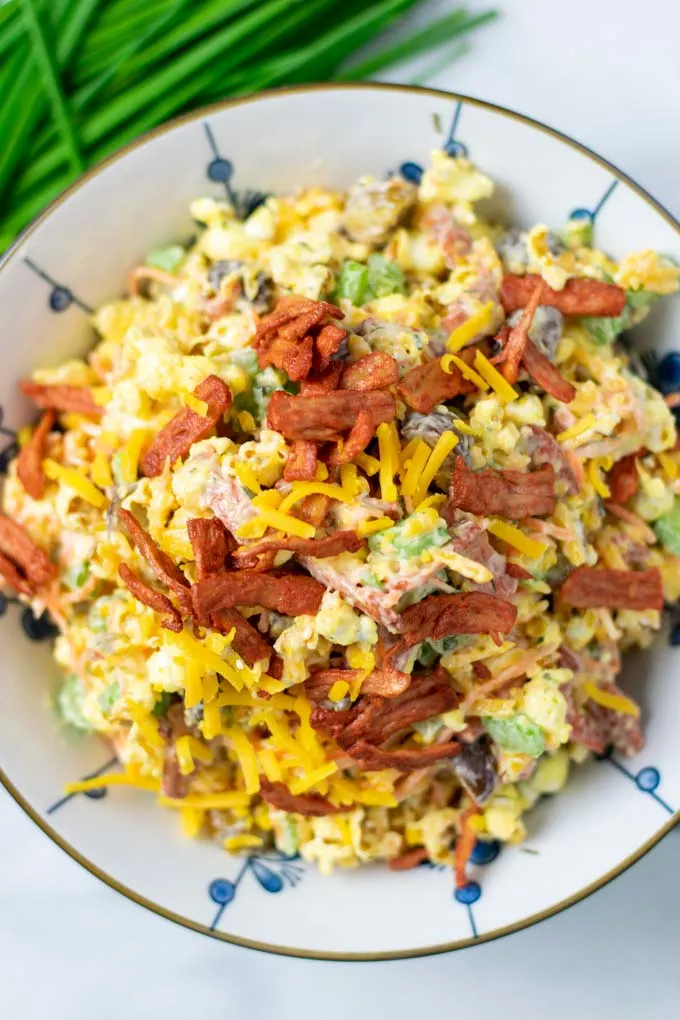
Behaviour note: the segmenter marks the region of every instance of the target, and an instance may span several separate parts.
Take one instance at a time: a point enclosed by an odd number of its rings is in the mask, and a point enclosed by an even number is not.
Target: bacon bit
[[[312,793],[293,795],[283,783],[278,782],[274,783],[262,778],[260,784],[260,795],[265,802],[280,810],[290,813],[316,817],[347,812],[352,809],[352,804],[336,806],[332,804],[324,797],[318,794]]]
[[[572,570],[559,592],[560,598],[568,605],[579,608],[629,609],[639,611],[650,609],[661,611],[664,603],[661,576],[660,571],[656,568],[640,571],[621,570],[580,566]]]
[[[23,526],[6,516],[0,514],[0,552],[4,553],[24,574],[28,583],[34,590],[45,586],[57,576],[57,569],[50,560],[46,552],[36,544]]]
[[[408,688],[411,682],[411,676],[394,669],[377,669],[367,676],[362,683],[361,690],[361,695],[389,698],[396,698],[403,694]],[[310,701],[320,702],[326,699],[330,690],[336,681],[345,681],[351,686],[362,675],[363,671],[356,669],[321,669],[313,672],[305,682],[305,692]]]
[[[242,549],[234,553],[234,559],[241,567],[245,565],[250,566],[252,560],[267,552],[290,551],[299,555],[310,556],[317,558],[325,558],[335,556],[343,552],[356,552],[362,545],[364,540],[352,530],[343,530],[324,537],[307,539],[295,536],[269,537],[248,548]]]
[[[664,400],[667,406],[671,409],[673,409],[680,406],[680,393],[672,393],[665,396]]]
[[[455,849],[454,868],[456,888],[460,889],[467,884],[467,867],[476,843],[476,835],[470,824],[472,816],[479,813],[475,807],[461,813],[460,818],[461,830],[456,840]]]
[[[273,651],[268,668],[268,675],[275,679],[281,679],[283,675],[284,665],[282,657]]]
[[[637,493],[639,478],[636,465],[637,459],[643,451],[639,450],[617,461],[607,475],[607,484],[609,488],[612,502],[618,504],[625,504]]]
[[[370,412],[374,427],[395,417],[396,407],[394,398],[389,392],[377,391],[366,393],[336,392],[321,396],[293,396],[277,390],[270,399],[267,411],[268,426],[281,433],[287,439],[302,439],[322,441],[338,440],[341,433],[352,428],[360,411]]]
[[[588,748],[597,754],[604,754],[609,747],[626,756],[631,756],[642,750],[644,743],[639,717],[614,711],[589,700],[580,708],[576,706],[571,685],[565,685],[562,689],[569,707],[567,719],[571,726],[571,740]],[[600,684],[601,689],[613,695],[625,697],[623,692],[614,682],[604,682]]]
[[[565,485],[567,494],[572,495],[577,493],[584,483],[585,479],[582,462],[575,454],[556,441],[554,437],[543,428],[533,424],[528,427],[532,435],[529,441],[529,451],[531,459],[533,465],[538,466],[549,464],[553,467],[559,480]]]
[[[576,388],[565,379],[553,364],[535,345],[528,337],[522,356],[522,362],[530,377],[547,393],[555,399],[564,403],[569,403],[576,397]]]
[[[296,440],[288,454],[287,460],[284,469],[284,480],[288,482],[299,481],[312,481],[315,477],[318,464],[317,445],[309,440]]]
[[[19,386],[22,393],[34,402],[36,406],[42,409],[76,413],[92,417],[100,417],[103,413],[104,408],[96,403],[90,388],[82,386],[54,384],[41,384],[29,379],[20,381]]]
[[[294,381],[304,380],[311,370],[313,361],[314,343],[310,335],[299,341],[292,341],[279,337],[275,338],[269,347],[259,355],[259,364],[263,369],[270,365],[274,365],[286,372],[289,378]]]
[[[343,444],[337,447],[328,460],[329,466],[339,466],[352,461],[365,450],[375,435],[375,427],[372,414],[368,411],[363,410],[358,413],[355,423]]]
[[[533,576],[530,572],[520,565],[509,560],[506,564],[506,573],[510,576],[518,580],[530,580]]]
[[[47,438],[54,424],[56,415],[55,410],[51,409],[44,412],[39,423],[30,439],[22,449],[19,455],[17,463],[17,474],[22,485],[29,496],[36,500],[42,499],[46,481],[42,465],[45,453],[45,446]]]
[[[17,593],[32,597],[35,595],[34,589],[26,577],[22,575],[14,563],[8,558],[4,554],[0,553],[0,575],[5,582]]]
[[[433,745],[417,749],[382,750],[364,740],[360,740],[348,747],[348,753],[363,771],[379,771],[383,769],[392,768],[400,772],[409,772],[426,767],[440,760],[455,757],[460,751],[460,746],[458,742],[452,741],[442,745]]]
[[[330,366],[332,357],[338,350],[343,341],[347,335],[347,330],[343,329],[332,323],[329,323],[321,328],[315,340],[315,346],[314,367],[317,372],[322,372]]]
[[[160,722],[159,728],[166,741],[166,747],[163,754],[162,775],[161,781],[162,791],[165,796],[178,799],[187,795],[189,784],[188,776],[183,776],[180,771],[175,747],[176,741],[179,737],[190,735],[191,731],[186,723],[182,704],[173,704],[168,709],[166,715]]]
[[[500,299],[507,314],[528,304],[539,280],[542,284],[541,304],[556,308],[565,315],[578,316],[614,317],[621,315],[626,303],[625,290],[617,285],[584,278],[570,278],[562,290],[554,290],[546,285],[540,276],[533,274],[522,276],[508,274],[503,277],[500,290]]]
[[[272,649],[270,645],[250,622],[235,608],[223,610],[210,616],[210,626],[224,634],[228,634],[233,628],[235,632],[233,640],[233,647],[244,660],[251,666],[257,662],[272,657]]]
[[[187,613],[191,613],[190,586],[188,580],[167,554],[160,549],[130,511],[121,508],[118,513],[118,521],[123,523],[139,553],[150,567],[158,579],[174,592],[178,596],[182,609]]]
[[[161,626],[177,633],[181,632],[183,628],[182,619],[179,612],[167,596],[156,590],[144,581],[125,564],[121,563],[119,567],[119,576],[135,599],[157,612],[165,614],[165,618],[161,620]]]
[[[503,351],[503,375],[510,384],[514,384],[517,380],[519,375],[519,367],[524,356],[526,347],[530,341],[528,334],[537,308],[540,303],[544,284],[542,277],[537,277],[535,285],[518,323],[510,329]]]
[[[460,395],[476,391],[475,384],[465,379],[455,364],[449,374],[441,368],[440,359],[434,359],[412,369],[404,375],[397,387],[399,393],[408,406],[422,414],[429,414],[435,406]],[[467,348],[458,354],[467,363],[471,363],[475,349]]]
[[[523,517],[550,514],[554,510],[556,499],[554,490],[555,474],[552,466],[546,465],[533,472],[524,472],[515,470],[495,471],[491,469],[482,469],[474,472],[469,469],[461,457],[457,457],[451,479],[449,494],[449,506],[482,516],[494,515],[513,520],[519,520]]]
[[[191,590],[195,611],[200,619],[213,613],[239,605],[258,605],[289,616],[316,615],[325,591],[325,586],[308,576],[287,574],[280,576],[249,570],[243,570],[236,573],[219,575],[198,582]]]
[[[332,362],[328,368],[324,371],[306,379],[301,382],[299,392],[301,396],[317,396],[326,394],[337,390],[341,379],[343,368],[342,362]]]
[[[305,497],[298,505],[297,510],[297,514],[300,518],[316,527],[320,527],[325,521],[331,502],[330,497],[324,494],[318,493]]]
[[[480,680],[487,680],[491,678],[492,674],[488,667],[480,661],[475,661],[472,665],[473,674]]]
[[[194,554],[198,581],[208,576],[222,572],[225,568],[226,557],[237,548],[237,544],[220,519],[216,518],[209,519],[198,518],[187,521],[187,530]]]
[[[559,648],[559,656],[558,663],[561,667],[570,669],[574,672],[579,672],[581,668],[581,662],[577,654],[567,646],[563,644]]]
[[[394,358],[387,353],[376,351],[362,357],[352,364],[346,367],[342,375],[341,388],[346,390],[369,391],[385,389],[398,383],[399,378],[397,364]]]
[[[401,615],[403,637],[399,643],[408,648],[428,638],[439,639],[456,634],[481,634],[493,632],[508,633],[512,630],[517,614],[516,606],[494,595],[478,592],[467,592],[444,595],[430,595],[405,610]]]
[[[639,529],[645,542],[650,545],[654,545],[657,541],[655,533],[642,518],[635,514],[631,511],[610,501],[605,501],[604,506],[608,512],[629,524]]]
[[[489,679],[471,690],[466,696],[461,706],[464,715],[471,712],[475,703],[481,699],[489,697],[493,693],[506,687],[515,680],[525,676],[542,660],[550,658],[557,649],[557,643],[547,643],[533,649],[525,651],[518,659],[503,668]]]
[[[388,868],[393,871],[401,871],[410,870],[417,867],[428,859],[429,855],[427,850],[423,847],[416,847],[397,857],[390,858],[388,861]]]
[[[187,407],[179,411],[157,435],[142,459],[142,470],[147,477],[156,477],[162,473],[169,458],[171,465],[188,453],[193,444],[208,437],[231,406],[232,400],[230,388],[218,376],[210,375],[194,389],[194,395],[208,405],[208,414],[205,418]]]
[[[140,296],[140,283],[150,280],[172,288],[176,287],[180,281],[179,277],[157,267],[145,265],[141,265],[132,270],[128,277],[128,290],[131,296]]]

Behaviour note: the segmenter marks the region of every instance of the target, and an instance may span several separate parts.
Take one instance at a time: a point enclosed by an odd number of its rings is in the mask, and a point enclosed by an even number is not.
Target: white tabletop
[[[113,1020],[158,1017],[302,1020],[320,1015],[325,1019],[426,1016],[497,1016],[507,1020],[526,1020],[541,1011],[552,1020],[670,1020],[679,1014],[680,972],[680,830],[675,832],[626,874],[566,913],[504,940],[443,957],[386,964],[329,964],[269,957],[212,941],[150,914],[99,883],[50,843],[4,792],[0,791],[0,1016],[19,1020]],[[497,102],[550,123],[597,150],[627,171],[680,217],[680,82],[677,67],[680,9],[672,0],[498,0],[504,18],[475,37],[471,53],[430,83]],[[426,7],[429,12],[455,7],[455,0]]]

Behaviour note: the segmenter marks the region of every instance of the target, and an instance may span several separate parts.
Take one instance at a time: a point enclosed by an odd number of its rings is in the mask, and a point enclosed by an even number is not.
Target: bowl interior
[[[64,783],[112,766],[110,750],[95,739],[68,739],[57,729],[49,707],[49,692],[56,675],[45,636],[17,605],[0,603],[3,656],[0,673],[5,700],[0,718],[0,760],[6,784],[46,831],[110,884],[171,918],[242,944],[301,955],[344,958],[409,955],[469,944],[520,927],[573,901],[621,870],[671,827],[680,799],[680,759],[675,751],[680,703],[678,655],[662,636],[653,650],[629,664],[646,710],[647,746],[634,760],[597,760],[577,771],[560,798],[548,798],[528,817],[530,854],[516,848],[479,847],[470,885],[454,898],[450,874],[429,866],[399,875],[378,867],[322,878],[304,862],[271,856],[238,860],[212,844],[184,840],[171,813],[156,809],[145,793],[113,788],[104,795],[61,797]],[[575,209],[594,220],[598,246],[616,255],[648,247],[680,257],[680,236],[673,220],[612,168],[556,134],[518,116],[472,101],[425,90],[362,86],[304,89],[259,97],[205,112],[159,132],[92,173],[26,233],[0,270],[4,370],[0,382],[0,462],[10,454],[15,429],[31,419],[31,410],[16,392],[16,380],[39,365],[51,365],[86,350],[93,340],[87,312],[122,292],[128,270],[154,246],[191,236],[188,202],[201,194],[222,198],[248,191],[287,192],[312,184],[343,187],[367,172],[379,178],[397,170],[415,179],[434,148],[466,153],[498,183],[493,213],[522,226],[542,221],[557,228]],[[654,310],[645,334],[656,350],[668,350],[680,329],[680,301]]]

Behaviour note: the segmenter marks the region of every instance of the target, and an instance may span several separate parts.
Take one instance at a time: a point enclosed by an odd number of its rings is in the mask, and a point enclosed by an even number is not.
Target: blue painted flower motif
[[[211,127],[207,121],[203,125],[212,156],[206,168],[206,175],[210,181],[224,185],[226,196],[239,219],[245,219],[266,200],[267,194],[252,190],[246,190],[239,192],[231,186],[235,171],[234,164],[220,153]]]
[[[211,899],[218,907],[210,927],[213,931],[219,923],[225,909],[234,899],[239,888],[247,874],[251,872],[261,889],[271,894],[277,894],[283,891],[287,885],[294,889],[303,876],[303,867],[297,863],[298,856],[288,856],[275,852],[264,854],[254,854],[246,857],[234,879],[219,878],[212,881],[207,889]]]
[[[673,393],[680,392],[680,353],[675,351],[667,354],[659,361],[657,369],[656,382],[658,388],[662,394],[667,395]]]
[[[118,759],[113,757],[97,769],[83,777],[84,781],[96,778],[110,771],[118,765]],[[76,793],[71,793],[63,796],[48,807],[45,813],[49,815],[53,814],[76,797],[80,795]],[[90,800],[103,800],[109,793],[108,787],[102,786],[85,791],[83,795]]]
[[[448,155],[453,158],[462,156],[467,157],[468,149],[462,142],[455,137],[461,115],[463,104],[459,101],[456,105],[451,124],[446,140],[442,146],[442,150]],[[416,185],[420,184],[424,171],[422,166],[412,161],[404,161],[399,168],[399,172],[404,179]]]
[[[49,285],[51,289],[48,298],[48,307],[53,311],[58,313],[66,311],[74,304],[84,312],[89,315],[93,314],[93,309],[74,294],[72,290],[63,284],[58,283],[55,279],[28,257],[24,257],[23,262],[31,271]]]
[[[637,789],[651,797],[669,814],[674,814],[674,810],[657,792],[661,784],[661,773],[659,769],[653,766],[645,766],[635,774],[610,754],[601,755],[601,760],[610,762],[615,769],[635,784]]]
[[[600,199],[592,209],[581,207],[575,209],[570,213],[569,218],[575,220],[585,220],[589,221],[591,225],[595,224],[597,216],[611,196],[619,183],[618,179],[614,179],[608,187]]]

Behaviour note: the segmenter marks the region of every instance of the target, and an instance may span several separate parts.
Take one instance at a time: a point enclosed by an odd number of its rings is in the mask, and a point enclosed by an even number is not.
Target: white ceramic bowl
[[[322,878],[302,861],[256,856],[246,860],[230,857],[218,845],[184,840],[172,813],[156,808],[142,792],[118,788],[62,799],[65,782],[113,767],[110,750],[93,738],[67,743],[52,719],[46,694],[55,675],[47,640],[30,642],[21,628],[36,631],[17,605],[2,606],[0,777],[11,794],[54,841],[105,883],[167,918],[240,945],[299,956],[350,959],[395,958],[453,949],[515,931],[574,903],[622,871],[664,835],[680,817],[680,696],[679,653],[663,638],[635,666],[646,721],[647,746],[634,760],[603,759],[576,771],[565,793],[545,800],[529,817],[529,854],[517,848],[478,847],[472,882],[455,896],[450,872],[426,867],[398,875],[379,867]],[[0,382],[0,462],[7,457],[14,430],[30,419],[32,411],[17,394],[15,381],[39,365],[51,365],[87,349],[93,339],[87,311],[122,292],[127,271],[154,246],[190,235],[189,200],[201,194],[223,197],[233,191],[289,192],[302,185],[345,186],[366,172],[379,177],[397,169],[414,179],[433,148],[465,152],[498,183],[498,210],[518,224],[543,222],[559,227],[574,210],[596,221],[597,244],[616,256],[645,246],[680,256],[680,225],[639,187],[599,157],[556,132],[519,115],[475,100],[422,89],[374,85],[317,87],[278,92],[212,107],[154,132],[85,176],[27,231],[5,259],[0,276],[4,370]],[[680,301],[670,301],[650,318],[654,347],[664,350],[680,332]]]

